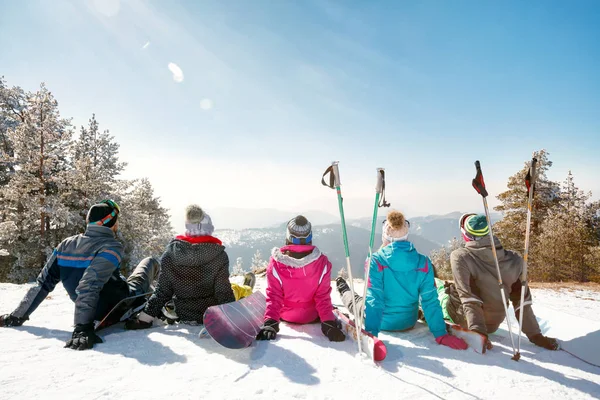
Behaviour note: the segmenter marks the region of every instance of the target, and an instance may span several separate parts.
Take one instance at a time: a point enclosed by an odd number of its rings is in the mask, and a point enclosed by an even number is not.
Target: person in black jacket
[[[208,307],[236,301],[236,297],[244,297],[250,294],[252,289],[246,286],[235,287],[236,292],[243,291],[242,295],[235,296],[232,284],[229,280],[229,260],[221,241],[217,238],[212,236],[214,229],[210,216],[202,210],[199,206],[194,204],[187,207],[186,211],[185,234],[177,236],[171,240],[161,258],[161,271],[156,289],[143,311],[136,317],[128,321],[126,325],[126,329],[143,329],[151,327],[154,317],[161,317],[163,307],[172,300],[178,321],[194,324],[202,324],[204,313]]]
[[[75,327],[72,337],[64,346],[73,349],[82,350],[91,348],[97,343],[102,343],[102,339],[95,334],[94,321],[103,319],[114,306],[127,297],[142,294],[151,291],[151,284],[161,269],[158,260],[149,257],[142,260],[126,280],[119,271],[123,253],[123,245],[114,237],[118,229],[119,207],[113,200],[106,200],[92,206],[87,215],[87,227],[85,233],[70,237],[62,241],[55,249],[37,278],[37,284],[29,289],[17,308],[10,314],[0,316],[0,327],[4,326],[9,327],[22,325],[55,287],[57,283],[61,282],[75,305],[74,321]]]

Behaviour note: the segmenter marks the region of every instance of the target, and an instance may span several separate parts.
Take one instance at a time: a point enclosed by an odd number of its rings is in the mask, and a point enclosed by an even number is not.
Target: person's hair
[[[391,210],[387,215],[387,220],[392,229],[396,230],[399,229],[403,228],[405,224],[405,217],[402,212],[395,210]]]

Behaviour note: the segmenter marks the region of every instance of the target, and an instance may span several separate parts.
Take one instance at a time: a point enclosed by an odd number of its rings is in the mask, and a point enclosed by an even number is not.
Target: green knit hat
[[[470,235],[474,237],[483,237],[489,234],[489,228],[486,217],[487,216],[479,214],[480,215],[472,215],[467,217],[464,222],[464,228],[466,232]]]

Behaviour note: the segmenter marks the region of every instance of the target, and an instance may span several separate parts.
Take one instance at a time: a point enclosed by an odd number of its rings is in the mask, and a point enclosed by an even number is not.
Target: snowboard
[[[101,321],[95,321],[95,331],[97,332],[112,325],[122,322],[130,318],[134,314],[144,308],[148,297],[153,293],[151,292],[141,294],[127,297],[118,302],[105,316]]]
[[[384,360],[387,354],[387,349],[384,343],[379,339],[363,329],[361,329],[361,346],[363,351],[374,361],[380,361]],[[356,324],[347,316],[338,309],[334,309],[334,313],[342,325],[342,329],[346,334],[349,337],[356,343],[357,339]]]
[[[218,343],[223,346],[230,349],[242,349],[250,346],[255,339],[263,323],[266,306],[266,297],[260,292],[254,292],[249,296],[233,302],[209,307],[205,312],[203,320],[206,333]]]
[[[471,331],[457,324],[452,323],[446,320],[445,321],[448,332],[455,336],[460,338],[464,340],[468,345],[471,348],[477,353],[481,354],[485,353],[485,348],[486,338],[485,336],[473,331]]]

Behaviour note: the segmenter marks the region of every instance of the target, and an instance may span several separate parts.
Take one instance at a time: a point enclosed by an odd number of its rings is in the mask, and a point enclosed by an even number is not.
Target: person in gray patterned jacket
[[[80,350],[92,348],[96,343],[102,343],[102,339],[94,332],[94,321],[102,319],[118,302],[127,297],[148,292],[160,269],[159,261],[150,257],[143,259],[126,281],[119,271],[124,247],[115,237],[118,227],[119,207],[113,200],[107,200],[91,207],[87,215],[87,227],[85,233],[66,238],[55,249],[37,278],[36,286],[31,287],[17,308],[10,314],[0,316],[0,327],[21,326],[55,287],[58,282],[62,281],[64,287],[75,305],[74,321],[75,325],[72,337],[64,347]]]
[[[453,321],[470,330],[475,331],[487,337],[498,329],[506,316],[498,283],[497,273],[491,245],[490,232],[485,215],[466,214],[461,217],[459,224],[463,238],[466,243],[465,247],[452,251],[450,259],[454,284],[448,284],[446,291],[449,295],[449,300],[446,305],[448,313]],[[523,267],[523,259],[517,254],[504,248],[495,236],[494,241],[503,283],[502,289],[517,311],[520,306],[521,281],[520,277]],[[557,350],[559,346],[556,339],[543,336],[531,306],[532,302],[531,291],[527,288],[525,295],[522,330],[533,344],[551,350]],[[486,348],[491,349],[492,345],[488,338]],[[515,316],[519,318],[519,311]]]

